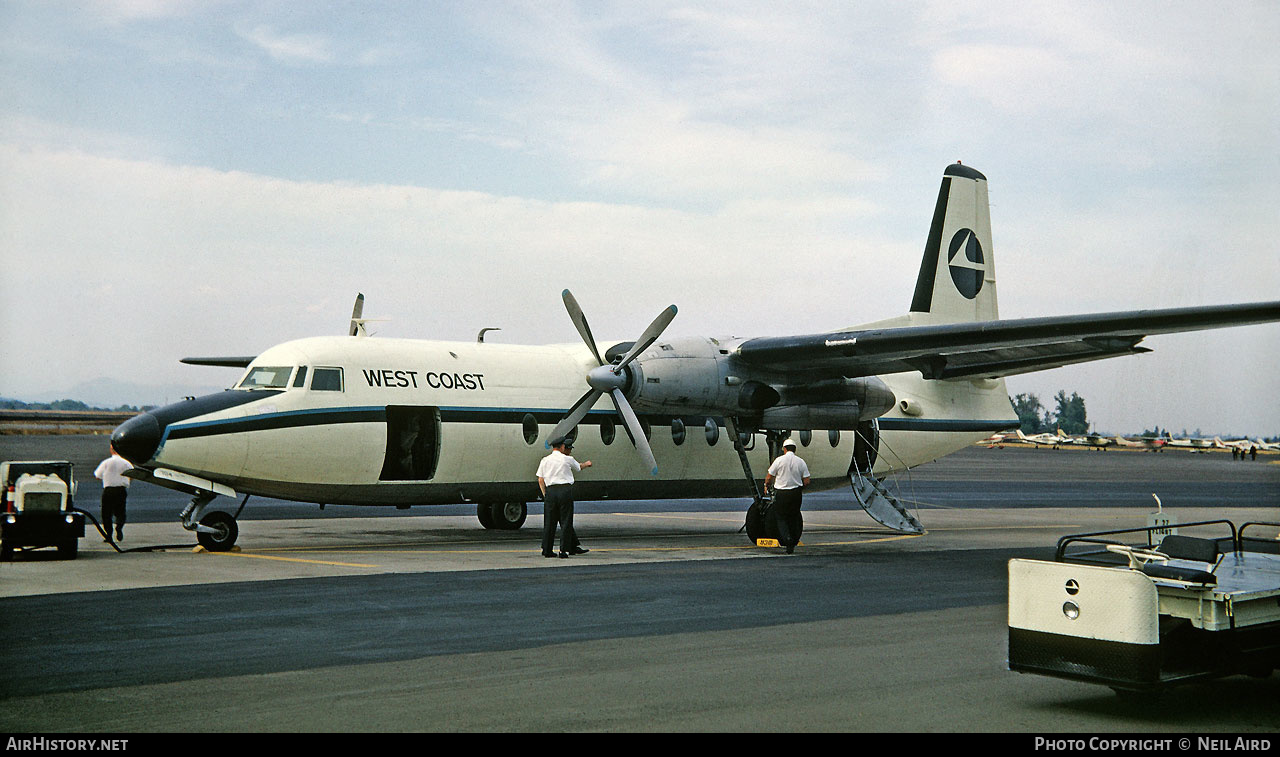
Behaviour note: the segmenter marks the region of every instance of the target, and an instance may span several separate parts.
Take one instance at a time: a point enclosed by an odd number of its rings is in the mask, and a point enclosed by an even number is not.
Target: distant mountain
[[[215,393],[224,390],[226,386],[156,385],[137,384],[108,378],[97,378],[57,392],[43,392],[35,395],[12,398],[28,402],[52,402],[64,399],[78,400],[90,406],[112,409],[125,405],[132,406],[158,406],[178,401],[187,396]]]

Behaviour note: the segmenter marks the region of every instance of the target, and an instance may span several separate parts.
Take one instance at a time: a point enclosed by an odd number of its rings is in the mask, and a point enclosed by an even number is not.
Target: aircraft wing
[[[1271,302],[958,323],[941,325],[867,329],[789,337],[750,338],[739,346],[737,355],[749,365],[817,378],[838,376],[854,377],[915,371],[930,379],[997,378],[1112,357],[1151,351],[1138,345],[1145,336],[1280,321],[1280,301]]]

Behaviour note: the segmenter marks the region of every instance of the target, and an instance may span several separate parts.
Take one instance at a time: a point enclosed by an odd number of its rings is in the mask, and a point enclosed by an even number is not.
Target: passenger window
[[[293,383],[293,387],[298,388],[304,387],[308,369],[307,366],[301,366],[298,370]]]
[[[314,391],[343,391],[343,372],[341,368],[318,368],[315,369],[310,388]]]

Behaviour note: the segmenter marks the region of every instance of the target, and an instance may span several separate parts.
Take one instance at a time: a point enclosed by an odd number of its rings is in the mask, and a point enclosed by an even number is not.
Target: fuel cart
[[[0,461],[0,481],[4,482],[0,495],[0,560],[10,560],[15,550],[54,546],[62,558],[73,559],[77,556],[79,539],[85,534],[84,514],[74,509],[73,498],[75,488],[72,463],[64,461]]]

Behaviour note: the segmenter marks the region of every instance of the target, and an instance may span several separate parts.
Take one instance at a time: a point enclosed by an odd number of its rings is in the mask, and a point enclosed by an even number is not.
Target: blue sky
[[[1025,3],[373,3],[104,0],[97,2],[0,2],[0,315],[4,319],[0,395],[43,399],[103,377],[166,392],[228,384],[235,375],[177,364],[185,354],[250,354],[292,337],[343,332],[356,291],[365,292],[380,335],[470,340],[481,326],[503,326],[492,338],[530,344],[576,342],[558,292],[572,288],[601,338],[632,338],[668,303],[681,307],[671,335],[814,333],[896,315],[907,309],[942,169],[959,158],[989,176],[1003,318],[1280,299],[1274,220],[1280,203],[1280,9],[1273,3]],[[1156,353],[1010,379],[1012,392],[1079,391],[1102,430],[1137,431],[1149,427],[1255,434],[1280,434],[1279,325],[1150,338]]]

